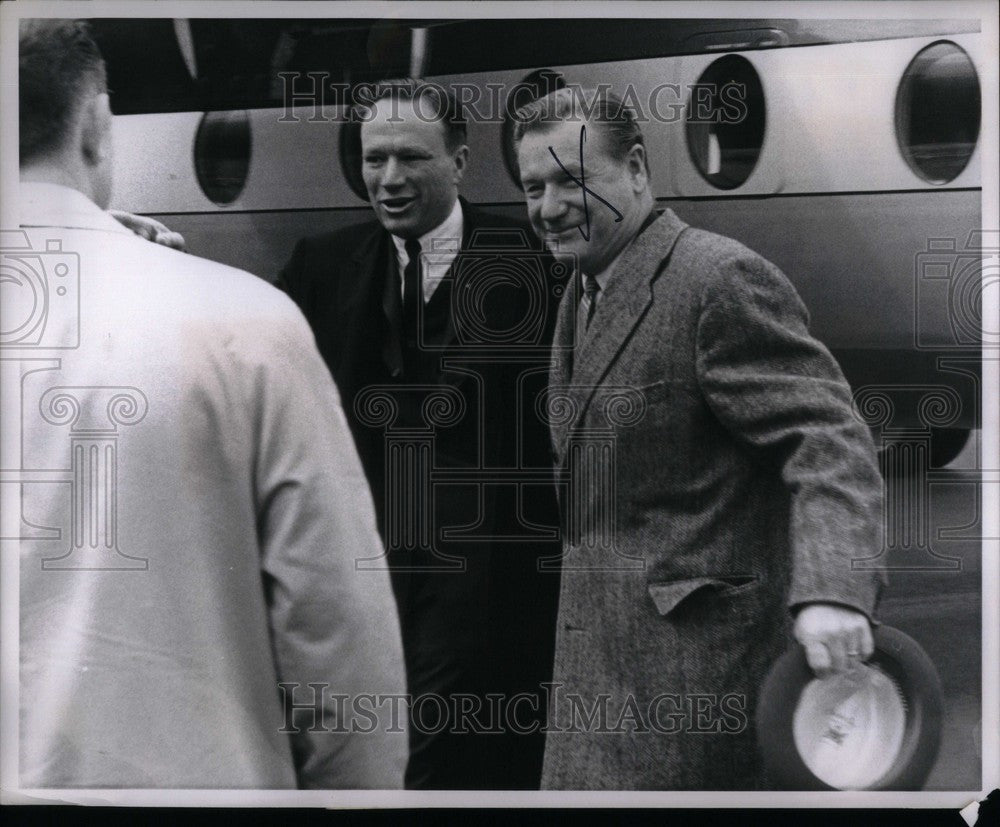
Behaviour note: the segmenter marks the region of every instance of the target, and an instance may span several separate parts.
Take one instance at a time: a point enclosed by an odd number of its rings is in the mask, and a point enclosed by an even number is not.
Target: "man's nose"
[[[559,194],[550,188],[546,188],[541,200],[541,204],[539,213],[542,220],[547,221],[551,221],[561,218],[566,211],[566,204]]]
[[[397,188],[403,184],[405,179],[405,175],[402,165],[395,159],[390,157],[386,162],[382,172],[382,186],[386,188]]]

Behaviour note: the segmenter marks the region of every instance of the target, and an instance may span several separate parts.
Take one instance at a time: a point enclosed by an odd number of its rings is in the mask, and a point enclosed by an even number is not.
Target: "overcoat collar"
[[[576,342],[577,290],[567,290],[560,304],[556,325],[550,377],[550,410],[565,412],[565,416],[552,415],[552,436],[560,463],[565,456],[566,441],[582,420],[598,386],[629,339],[652,301],[652,286],[665,267],[678,236],[688,226],[667,208],[663,213],[635,238],[618,260],[606,291],[602,294],[588,329],[580,332]]]

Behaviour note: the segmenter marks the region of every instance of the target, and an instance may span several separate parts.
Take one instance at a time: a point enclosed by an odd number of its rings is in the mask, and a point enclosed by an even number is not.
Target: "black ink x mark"
[[[553,148],[549,145],[549,150],[558,165],[571,181],[581,188],[583,192],[583,202],[586,230],[582,227],[578,227],[585,242],[590,240],[590,218],[587,197],[591,195],[615,213],[615,223],[620,222],[624,215],[605,199],[585,185],[585,176],[583,156],[583,148],[586,130],[585,125],[581,125],[579,157],[580,171],[580,178],[578,179],[569,172],[555,153]]]

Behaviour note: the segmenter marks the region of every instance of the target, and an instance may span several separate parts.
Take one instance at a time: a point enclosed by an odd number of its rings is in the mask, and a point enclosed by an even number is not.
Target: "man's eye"
[[[365,156],[363,160],[364,164],[371,166],[379,164],[383,162],[384,158],[377,156]]]

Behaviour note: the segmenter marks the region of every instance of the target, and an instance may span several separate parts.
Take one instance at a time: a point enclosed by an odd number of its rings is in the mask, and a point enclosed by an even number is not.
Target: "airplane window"
[[[251,132],[248,112],[244,110],[206,112],[202,117],[196,133],[194,148],[194,158],[197,181],[204,194],[217,205],[224,206],[233,203],[242,191],[248,176],[251,154]]]
[[[904,73],[897,92],[895,109],[896,135],[903,156],[915,173],[929,183],[942,184],[953,180],[966,166],[976,146],[980,127],[981,108],[980,85],[974,65],[965,51],[952,42],[940,41],[926,47],[915,56]]]
[[[548,69],[539,69],[529,74],[512,88],[506,100],[501,135],[501,147],[503,160],[508,173],[516,186],[520,189],[520,181],[513,141],[514,128],[515,122],[512,116],[518,108],[566,86],[565,79],[561,73]]]
[[[753,171],[759,158],[765,133],[766,112],[763,90],[759,75],[747,59],[738,55],[726,55],[710,64],[692,88],[687,110],[686,137],[690,157],[703,178],[718,189],[733,189],[744,183]]]

